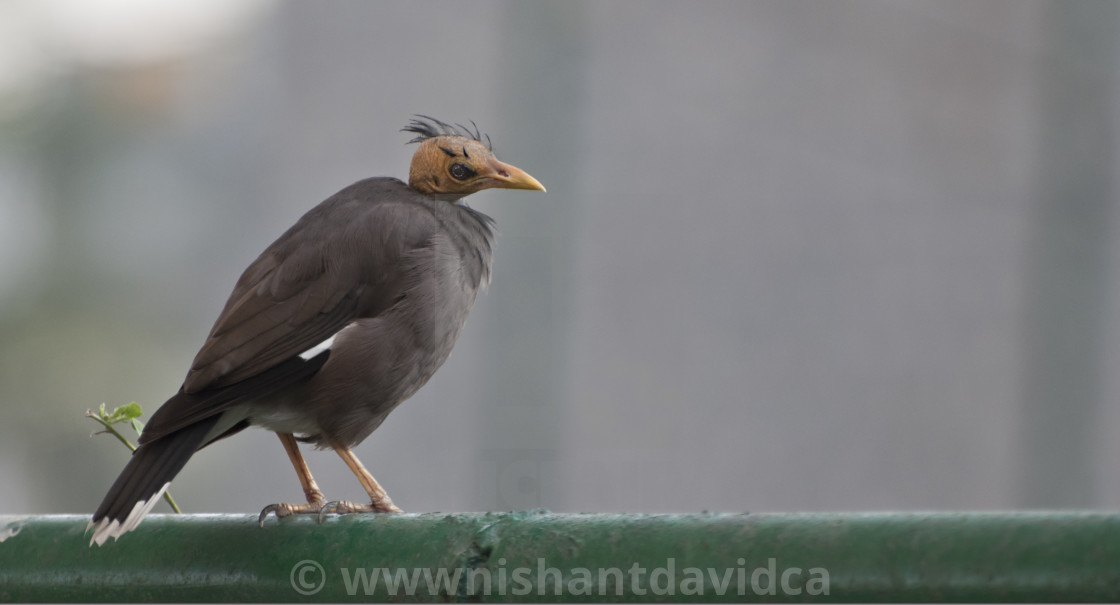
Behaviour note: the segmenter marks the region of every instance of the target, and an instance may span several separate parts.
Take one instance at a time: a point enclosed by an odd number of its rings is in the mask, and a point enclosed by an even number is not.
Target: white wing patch
[[[303,360],[308,360],[321,353],[324,351],[331,349],[337,338],[347,330],[356,325],[353,321],[317,345],[308,349],[299,355]]]
[[[336,333],[319,344],[305,351],[299,355],[303,360],[308,360],[322,352],[330,349],[339,333]]]

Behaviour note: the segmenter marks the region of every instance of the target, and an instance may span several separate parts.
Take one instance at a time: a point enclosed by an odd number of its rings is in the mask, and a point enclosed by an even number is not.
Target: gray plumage
[[[161,487],[168,483],[197,449],[252,425],[296,435],[321,447],[328,439],[354,446],[376,429],[393,409],[423,386],[449,355],[478,292],[490,279],[494,221],[469,207],[420,195],[395,178],[370,178],[347,187],[304,215],[244,272],[189,371],[181,390],[154,413],[140,438],[141,447],[95,513],[92,522],[126,519],[140,500],[151,505]],[[298,355],[337,334],[330,349],[307,361]]]
[[[151,418],[140,443],[146,443],[220,412],[223,416],[218,428],[240,427],[243,421],[272,430],[300,434],[301,440],[323,445],[324,437],[353,446],[369,435],[396,406],[425,384],[449,355],[480,288],[488,282],[492,258],[493,221],[485,215],[459,203],[450,203],[418,194],[396,178],[370,178],[347,187],[304,215],[244,272],[187,375],[181,393],[187,396],[214,391],[212,397],[171,399]],[[254,401],[224,400],[223,390],[302,353],[337,334],[326,361],[312,377],[304,379],[298,366],[290,376],[276,376],[274,384],[254,390]],[[229,434],[217,431],[210,439]]]
[[[139,440],[139,447],[92,517],[93,543],[101,544],[136,527],[196,450],[254,425],[278,432],[307,497],[307,505],[276,504],[265,507],[260,516],[303,513],[400,511],[350,450],[374,431],[392,410],[423,386],[448,357],[480,289],[489,282],[494,234],[492,219],[458,202],[463,196],[488,188],[544,190],[543,186],[526,172],[498,160],[480,133],[421,116],[406,127],[420,144],[412,160],[408,184],[393,178],[369,178],[347,187],[309,211],[245,269],[178,391],[152,416]],[[297,440],[337,450],[371,498],[370,505],[326,501],[298,450]]]

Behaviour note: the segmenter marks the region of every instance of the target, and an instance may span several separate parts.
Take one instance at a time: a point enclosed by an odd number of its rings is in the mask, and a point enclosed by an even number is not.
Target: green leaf
[[[115,408],[106,415],[103,404],[99,410],[99,415],[102,420],[109,424],[114,424],[137,418],[142,415],[142,408],[138,403],[134,402],[129,404]]]
[[[144,428],[144,423],[137,418],[132,418],[130,421],[133,428],[139,436],[143,432]]]
[[[132,419],[139,418],[142,414],[142,408],[137,402],[132,402],[115,410],[114,409],[114,414],[120,413],[124,419]]]

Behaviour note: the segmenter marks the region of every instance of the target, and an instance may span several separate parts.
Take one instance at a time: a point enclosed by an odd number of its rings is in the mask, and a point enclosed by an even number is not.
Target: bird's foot
[[[372,513],[402,513],[403,511],[386,498],[383,502],[372,502],[368,504],[360,504],[349,501],[335,501],[327,502],[318,512],[319,523],[323,520],[327,514]]]
[[[317,500],[304,504],[297,505],[286,503],[271,504],[263,508],[258,517],[258,523],[260,527],[264,528],[264,523],[270,513],[274,514],[278,519],[295,514],[319,514],[324,509],[327,504],[324,500]]]

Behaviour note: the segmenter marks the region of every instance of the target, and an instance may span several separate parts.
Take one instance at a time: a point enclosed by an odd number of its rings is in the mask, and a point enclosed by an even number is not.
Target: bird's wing
[[[309,212],[275,242],[244,272],[193,363],[180,392],[154,414],[144,433],[152,439],[219,412],[240,401],[267,394],[303,378],[317,369],[301,363],[299,355],[328,339],[357,318],[376,317],[394,304],[414,277],[412,263],[407,262],[416,249],[429,245],[439,226],[436,218],[421,204],[393,201],[374,201],[343,196],[347,189]]]

